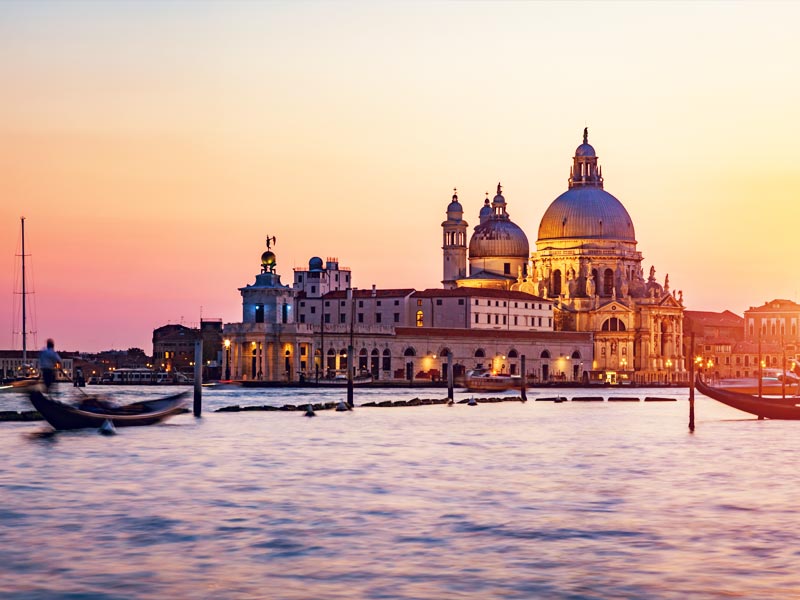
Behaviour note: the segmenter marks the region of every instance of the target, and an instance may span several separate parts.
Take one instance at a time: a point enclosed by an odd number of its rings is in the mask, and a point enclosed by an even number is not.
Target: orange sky
[[[312,256],[335,256],[352,270],[357,287],[436,287],[441,279],[441,224],[453,187],[457,187],[468,221],[474,226],[485,193],[502,180],[511,218],[526,231],[533,249],[539,221],[550,202],[565,190],[571,159],[585,124],[600,158],[607,190],[621,200],[633,219],[646,273],[652,263],[661,282],[668,272],[672,289],[681,289],[688,309],[741,311],[774,298],[798,300],[797,231],[800,181],[795,153],[800,87],[796,75],[798,3],[368,3],[262,2],[133,3],[7,2],[0,5],[0,70],[4,91],[0,100],[0,241],[0,347],[20,347],[13,307],[20,216],[25,215],[35,291],[37,342],[55,336],[58,348],[92,350],[138,346],[151,353],[151,330],[169,322],[196,323],[201,315],[238,321],[241,309],[238,288],[253,281],[267,234],[277,236],[278,269],[285,283]]]

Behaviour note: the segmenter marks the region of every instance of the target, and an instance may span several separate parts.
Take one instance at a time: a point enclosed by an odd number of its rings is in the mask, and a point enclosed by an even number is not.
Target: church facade
[[[591,332],[594,336],[592,368],[584,370],[586,379],[609,381],[666,382],[686,379],[683,345],[683,293],[670,290],[669,276],[659,283],[653,266],[645,279],[632,220],[622,203],[604,189],[604,180],[595,150],[588,142],[588,130],[584,130],[583,142],[576,149],[566,191],[550,204],[540,221],[535,250],[527,256],[528,240],[523,231],[510,221],[500,187],[490,207],[487,199],[469,243],[469,276],[460,276],[448,266],[461,263],[451,240],[462,240],[447,233],[466,229],[456,195],[448,208],[448,220],[442,224],[445,234],[445,285],[490,287],[520,291],[550,300],[554,303],[555,327],[557,331]],[[466,254],[466,246],[459,250]]]

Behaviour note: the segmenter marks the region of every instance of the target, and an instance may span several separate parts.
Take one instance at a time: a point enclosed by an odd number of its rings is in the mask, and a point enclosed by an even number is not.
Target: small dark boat
[[[87,428],[99,428],[107,420],[111,421],[115,427],[140,426],[154,424],[183,411],[183,406],[188,395],[188,391],[166,397],[143,401],[121,406],[115,406],[109,403],[95,398],[87,397],[80,405],[76,406],[57,401],[47,396],[38,390],[30,391],[30,401],[39,413],[57,430],[63,430]]]
[[[747,394],[711,387],[698,378],[695,383],[697,391],[706,396],[734,408],[762,418],[789,420],[800,420],[800,406],[796,406],[797,399],[761,398]]]

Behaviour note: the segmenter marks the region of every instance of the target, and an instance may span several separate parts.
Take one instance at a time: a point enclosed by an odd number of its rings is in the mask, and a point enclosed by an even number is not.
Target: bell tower
[[[441,225],[443,229],[443,278],[442,283],[445,289],[453,289],[457,287],[456,281],[466,276],[467,272],[466,266],[467,260],[467,232],[468,224],[463,218],[463,208],[459,202],[456,189],[447,208],[447,219]]]

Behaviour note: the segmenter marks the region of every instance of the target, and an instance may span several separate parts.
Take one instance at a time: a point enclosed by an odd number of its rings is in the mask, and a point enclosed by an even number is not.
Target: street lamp
[[[226,350],[226,360],[225,379],[230,381],[230,351],[231,343],[230,339],[224,339],[224,346]]]

